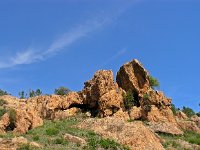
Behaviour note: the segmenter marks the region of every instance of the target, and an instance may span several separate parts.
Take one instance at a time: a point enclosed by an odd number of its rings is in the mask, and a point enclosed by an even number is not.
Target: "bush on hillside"
[[[13,130],[15,128],[16,116],[16,111],[13,109],[9,109],[7,113],[9,114],[9,119],[10,123],[9,126],[9,130]]]
[[[9,95],[7,92],[0,89],[0,96]]]
[[[174,115],[176,115],[177,111],[177,109],[174,104],[171,104],[171,109]]]
[[[0,120],[2,116],[6,113],[6,109],[4,108],[0,108]]]
[[[20,93],[18,94],[20,99],[25,99],[25,92],[24,91],[20,91],[22,92],[18,92]]]
[[[69,89],[61,86],[61,88],[60,86],[57,90],[56,88],[54,92],[56,95],[63,95],[61,96],[66,95],[71,91]]]
[[[2,106],[8,103],[3,99],[0,99],[0,106]]]
[[[195,113],[191,108],[183,106],[182,112],[184,113],[189,117],[193,116],[194,114],[195,116]]]
[[[159,87],[160,85],[159,81],[155,78],[151,76],[149,77],[150,85],[154,90],[155,87]]]
[[[129,89],[126,93],[126,94],[123,95],[124,106],[126,110],[132,109],[130,108],[134,106],[135,104],[136,106],[136,101],[135,101],[133,92],[130,90]]]

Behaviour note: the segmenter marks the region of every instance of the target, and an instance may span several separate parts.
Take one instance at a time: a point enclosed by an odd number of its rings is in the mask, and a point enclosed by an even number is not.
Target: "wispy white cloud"
[[[7,58],[6,57],[4,61],[0,62],[0,69],[4,68],[8,68],[13,67],[19,65],[25,64],[29,64],[47,59],[48,58],[55,54],[74,43],[79,40],[83,38],[88,36],[90,33],[102,28],[107,24],[108,24],[112,21],[111,20],[110,18],[105,18],[96,20],[98,19],[88,21],[81,25],[80,25],[65,33],[52,42],[46,50],[28,49],[24,51],[18,52],[13,56]]]
[[[35,63],[36,62],[45,60],[50,57],[56,54],[62,50],[64,50],[72,44],[83,38],[88,36],[89,34],[94,32],[103,28],[107,25],[111,23],[118,17],[123,13],[130,7],[132,3],[128,3],[119,9],[118,12],[113,13],[109,14],[104,14],[100,16],[94,18],[96,19],[91,19],[73,28],[67,32],[60,36],[51,43],[49,45],[46,50],[42,50],[31,48],[29,48],[26,50],[18,52],[11,56],[4,58],[4,61],[0,60],[0,69],[14,67],[18,65],[29,64]],[[114,56],[107,61],[104,65],[115,59],[121,55],[126,51],[122,50]]]

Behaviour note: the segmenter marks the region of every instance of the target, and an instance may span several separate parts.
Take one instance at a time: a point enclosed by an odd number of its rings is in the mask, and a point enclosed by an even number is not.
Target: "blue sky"
[[[85,81],[91,79],[96,70],[103,69],[112,69],[115,75],[121,65],[135,58],[142,62],[149,72],[160,81],[161,88],[167,96],[172,98],[175,105],[179,107],[186,106],[192,107],[195,111],[199,111],[200,94],[200,72],[199,68],[200,62],[200,2],[191,0],[106,0],[27,0],[0,0],[0,88],[5,90],[17,96],[19,91],[40,88],[45,93],[53,93],[54,89],[60,86],[64,86],[76,91],[81,90]]]

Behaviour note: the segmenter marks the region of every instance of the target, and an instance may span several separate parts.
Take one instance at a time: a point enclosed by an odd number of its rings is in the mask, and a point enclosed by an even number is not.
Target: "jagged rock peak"
[[[149,78],[149,74],[143,66],[137,59],[133,59],[133,60],[123,65],[117,73],[117,75],[116,80],[119,86],[120,87],[126,91],[131,90],[136,93],[145,93],[150,87]]]

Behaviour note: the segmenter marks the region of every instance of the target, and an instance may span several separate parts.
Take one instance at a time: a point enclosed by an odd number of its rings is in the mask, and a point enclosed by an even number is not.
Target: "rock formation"
[[[38,96],[22,100],[9,95],[0,97],[2,99],[6,101],[0,108],[6,111],[4,115],[0,119],[0,133],[4,133],[7,131],[11,130],[18,133],[25,133],[29,130],[43,125],[43,119],[60,120],[75,115],[80,112],[86,112],[86,116],[89,118],[94,117],[98,117],[101,119],[87,119],[83,122],[79,124],[80,128],[92,129],[97,133],[107,138],[111,138],[122,144],[129,145],[133,150],[148,149],[162,150],[163,148],[160,140],[156,133],[165,133],[175,135],[182,135],[184,130],[191,130],[200,133],[200,118],[196,116],[189,118],[181,111],[177,112],[175,117],[171,109],[172,100],[166,97],[163,92],[154,90],[152,87],[150,80],[150,75],[138,60],[133,60],[123,65],[117,73],[116,82],[114,80],[113,72],[110,70],[100,70],[95,73],[92,79],[84,83],[84,89],[79,92],[71,92],[65,96],[53,95]],[[127,101],[126,96],[130,91],[134,99],[135,103],[133,101],[130,109],[125,107]],[[75,140],[75,137],[70,137],[66,134],[65,138]],[[141,123],[145,120],[145,124]]]
[[[106,117],[106,118],[95,120],[97,119],[88,119],[78,125],[79,128],[83,128],[92,130],[106,138],[109,138],[115,140],[120,143],[126,145],[128,145],[131,149],[136,150],[147,150],[145,149],[154,150],[164,150],[159,138],[155,136],[155,134],[150,130],[146,127],[144,125],[141,121],[137,121],[129,123],[123,120],[118,118]]]
[[[39,96],[31,98],[25,101],[23,100],[17,99],[11,96],[6,96],[0,97],[1,98],[5,100],[7,102],[5,106],[8,111],[12,110],[12,112],[4,114],[0,121],[0,130],[1,132],[5,132],[7,130],[12,130],[15,132],[21,133],[25,133],[29,130],[39,126],[43,125],[43,119],[49,119],[53,120],[60,119],[64,119],[70,116],[72,116],[76,114],[80,110],[77,108],[73,108],[73,106],[75,106],[79,104],[82,104],[82,101],[79,96],[76,92],[72,92],[65,96],[52,95],[50,96]],[[9,120],[12,118],[12,121]]]
[[[123,103],[123,98],[122,96],[123,90],[120,88],[118,86],[114,81],[113,72],[109,70],[99,70],[101,71],[97,71],[92,79],[86,82],[84,88],[82,92],[83,102],[86,106],[87,104],[89,108],[95,110],[92,112],[93,116],[97,116],[96,115],[103,117],[112,115],[116,112],[122,107]]]

